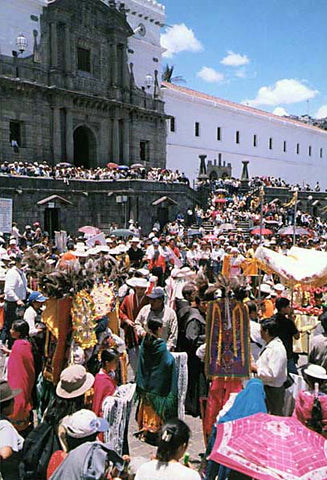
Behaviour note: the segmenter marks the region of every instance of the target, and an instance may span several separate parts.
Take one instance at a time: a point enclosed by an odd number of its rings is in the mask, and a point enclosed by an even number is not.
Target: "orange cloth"
[[[243,271],[243,275],[246,276],[254,276],[258,275],[258,267],[256,259],[252,258],[247,258],[242,262],[241,266]]]
[[[149,431],[153,433],[159,432],[164,423],[162,418],[157,414],[149,403],[143,399],[140,402],[138,411],[137,418],[138,425],[140,430],[144,430]]]
[[[263,319],[272,317],[274,314],[274,306],[273,302],[269,299],[264,299],[263,304],[263,310],[262,317]]]
[[[223,257],[222,274],[227,277],[231,276],[230,275],[230,260],[232,256],[233,255],[228,254]]]

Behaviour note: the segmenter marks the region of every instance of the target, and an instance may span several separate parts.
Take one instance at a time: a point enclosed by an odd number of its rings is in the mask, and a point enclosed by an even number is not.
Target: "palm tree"
[[[169,66],[169,64],[166,64],[163,71],[162,76],[162,81],[169,83],[186,83],[186,81],[181,75],[173,76],[174,69],[174,65]]]

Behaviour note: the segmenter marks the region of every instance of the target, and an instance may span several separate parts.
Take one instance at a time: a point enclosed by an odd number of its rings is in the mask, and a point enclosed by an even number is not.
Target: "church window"
[[[300,152],[300,145],[301,144],[297,143],[296,148],[296,153],[299,154]]]
[[[78,70],[80,70],[86,72],[91,72],[91,53],[89,49],[88,49],[80,47],[77,48],[77,52]]]
[[[217,141],[221,141],[221,127],[217,127]]]
[[[22,146],[22,122],[14,120],[10,122],[10,133],[9,140],[12,145],[14,141],[18,144],[16,145],[20,147]]]
[[[312,154],[312,149],[311,144],[308,148],[308,155],[311,156]]]
[[[195,122],[195,135],[196,137],[200,137],[200,124],[199,122]]]
[[[320,148],[320,158],[324,157],[323,156],[323,148]]]
[[[236,135],[235,140],[238,145],[240,142],[240,132],[238,131],[236,131]]]
[[[283,143],[283,152],[286,152],[287,150],[287,144],[285,140]]]
[[[270,136],[269,140],[269,144],[267,145],[269,145],[269,149],[272,150],[273,146],[273,140]]]
[[[253,136],[253,147],[257,147],[257,136],[255,133]]]
[[[150,142],[146,140],[141,140],[140,143],[140,161],[147,162],[149,161],[150,153]]]
[[[176,130],[175,117],[171,117],[170,120],[170,130],[171,132],[175,132]]]

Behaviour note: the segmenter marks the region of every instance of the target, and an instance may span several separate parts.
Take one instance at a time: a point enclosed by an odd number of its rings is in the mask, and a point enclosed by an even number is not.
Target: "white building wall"
[[[33,54],[33,47],[34,43],[33,30],[38,30],[38,43],[40,40],[40,16],[42,12],[42,7],[48,4],[47,0],[0,0],[0,54],[4,55],[11,56],[13,50],[17,50],[16,41],[17,36],[22,33],[27,38],[28,44],[27,49],[23,56],[27,56]],[[33,15],[37,17],[37,21],[30,19]]]
[[[125,6],[127,13],[127,20],[133,30],[136,30],[141,23],[145,28],[145,34],[143,37],[138,31],[129,40],[128,62],[134,64],[134,74],[136,85],[139,87],[145,86],[145,75],[151,74],[154,81],[155,75],[155,70],[158,70],[158,78],[159,84],[161,83],[162,61],[162,54],[163,50],[160,44],[160,35],[162,26],[165,24],[165,7],[154,0],[124,0]]]
[[[237,103],[233,106],[211,101],[196,97],[193,91],[188,95],[172,88],[163,88],[166,114],[175,117],[175,132],[170,132],[170,124],[168,120],[167,157],[167,168],[178,169],[184,172],[191,179],[195,179],[198,174],[199,166],[199,154],[206,154],[208,160],[218,159],[220,153],[222,162],[231,163],[234,176],[240,177],[242,169],[242,160],[249,160],[249,172],[251,176],[262,175],[281,177],[292,183],[309,183],[313,186],[318,179],[323,188],[327,188],[327,132],[301,123],[296,123],[268,114],[261,115],[258,111],[243,111],[241,105],[237,109]],[[200,137],[195,137],[195,121],[200,123]],[[217,127],[221,128],[221,140],[217,141]],[[239,131],[240,144],[236,144],[236,131]],[[253,147],[253,135],[257,136],[257,146]],[[269,138],[272,138],[272,149],[269,149]],[[301,149],[297,155],[297,143]],[[286,141],[286,152],[284,152],[284,141]],[[311,146],[311,156],[309,156],[309,146]],[[320,158],[320,149],[322,149],[322,158]]]

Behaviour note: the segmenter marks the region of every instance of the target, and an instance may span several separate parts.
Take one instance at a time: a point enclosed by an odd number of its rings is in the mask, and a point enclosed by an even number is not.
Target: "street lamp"
[[[16,69],[16,78],[19,78],[19,69],[17,63],[17,57],[25,52],[28,44],[27,40],[23,33],[19,34],[16,39],[16,44],[18,51],[14,50],[12,51],[12,55],[14,58],[14,62]]]
[[[151,74],[147,74],[145,77],[145,85],[148,90],[153,86],[153,76]]]

